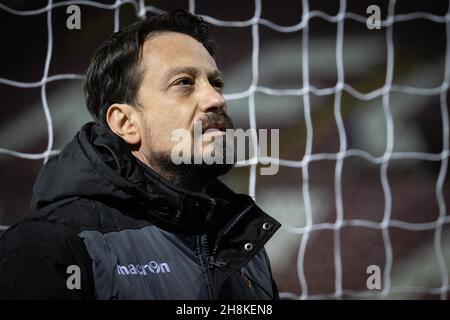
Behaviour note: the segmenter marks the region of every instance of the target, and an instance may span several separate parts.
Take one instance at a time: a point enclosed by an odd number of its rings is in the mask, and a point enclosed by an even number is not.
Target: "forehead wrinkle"
[[[142,64],[145,69],[147,74],[146,78],[150,76],[151,81],[155,81],[161,85],[166,86],[171,77],[184,72],[192,76],[198,76],[205,71],[209,79],[217,77],[222,77],[222,73],[218,69],[214,59],[206,50],[202,44],[190,36],[175,32],[163,32],[154,34],[145,40],[142,50]],[[187,58],[196,57],[198,63],[202,61],[201,65],[192,64],[192,61],[187,60],[184,55],[180,55],[180,51],[184,52],[186,50],[190,53]],[[175,61],[178,60],[178,66],[170,67],[171,61]],[[161,73],[152,71],[159,70],[163,71]],[[173,50],[168,50],[169,46]]]

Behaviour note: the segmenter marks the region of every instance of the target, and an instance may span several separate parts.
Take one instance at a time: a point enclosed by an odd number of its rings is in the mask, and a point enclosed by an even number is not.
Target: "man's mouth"
[[[225,132],[227,128],[226,129],[226,125],[222,124],[213,124],[215,125],[206,126],[206,127],[202,129],[202,134],[206,133],[206,131],[211,132]]]

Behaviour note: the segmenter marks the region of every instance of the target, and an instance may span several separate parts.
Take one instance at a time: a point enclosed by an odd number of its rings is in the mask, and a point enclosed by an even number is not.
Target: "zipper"
[[[254,284],[256,288],[257,287],[258,287],[270,297],[273,299],[274,298],[274,294],[273,292],[269,292],[266,288],[253,278],[249,276],[249,275],[242,267],[241,271],[241,275],[244,281],[244,282],[248,288],[252,288],[252,284]]]
[[[209,260],[209,251],[207,238],[207,234],[205,233],[200,236],[200,239],[203,256],[202,257],[203,261],[205,261],[205,266],[208,285],[208,289],[210,297],[211,300],[215,300],[215,283],[211,265],[210,264],[208,260]]]
[[[206,272],[206,276],[208,292],[209,297],[211,300],[215,300],[215,284],[212,267],[211,261],[214,257],[209,255],[209,250],[207,232],[205,232],[202,234],[197,236],[198,249],[199,253],[199,257],[204,267]],[[209,211],[205,219],[207,224],[212,217],[212,215],[215,207],[215,203],[214,199],[211,199],[211,203]]]
[[[244,271],[244,268],[241,268],[240,272],[242,277],[245,284],[248,288],[252,288],[252,283],[248,277],[246,275]]]

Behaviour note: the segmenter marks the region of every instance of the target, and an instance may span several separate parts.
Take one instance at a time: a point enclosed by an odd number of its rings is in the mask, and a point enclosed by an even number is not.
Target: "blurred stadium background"
[[[3,44],[0,53],[0,99],[2,107],[0,125],[0,225],[11,225],[27,216],[33,183],[48,151],[60,149],[90,117],[85,107],[82,89],[82,80],[94,50],[109,33],[142,17],[177,8],[185,8],[205,17],[219,46],[218,64],[225,74],[227,104],[236,127],[280,128],[280,158],[288,161],[275,176],[260,176],[257,165],[238,167],[222,179],[236,191],[252,194],[260,206],[284,224],[267,246],[275,277],[283,298],[319,299],[328,298],[449,299],[450,247],[450,180],[447,167],[449,142],[447,97],[450,56],[447,50],[450,29],[449,0],[399,0],[395,1],[337,0],[294,1],[258,0],[231,1],[183,0],[88,1],[0,0],[0,38]],[[382,29],[369,30],[365,24],[367,6],[375,4],[381,8]],[[379,265],[382,272],[382,289],[369,291],[366,286],[368,265]],[[81,9],[81,30],[68,30],[66,7],[76,3]],[[49,132],[53,133],[53,143],[49,143]]]

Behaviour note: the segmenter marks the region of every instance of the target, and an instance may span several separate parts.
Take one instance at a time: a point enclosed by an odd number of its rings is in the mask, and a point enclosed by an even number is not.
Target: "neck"
[[[166,180],[178,187],[185,190],[197,193],[204,193],[207,188],[215,179],[202,174],[200,169],[193,166],[188,167],[183,165],[176,165],[169,161],[164,161],[165,165],[158,164],[158,161],[150,161],[139,151],[132,151],[132,154],[145,165],[153,170]]]

